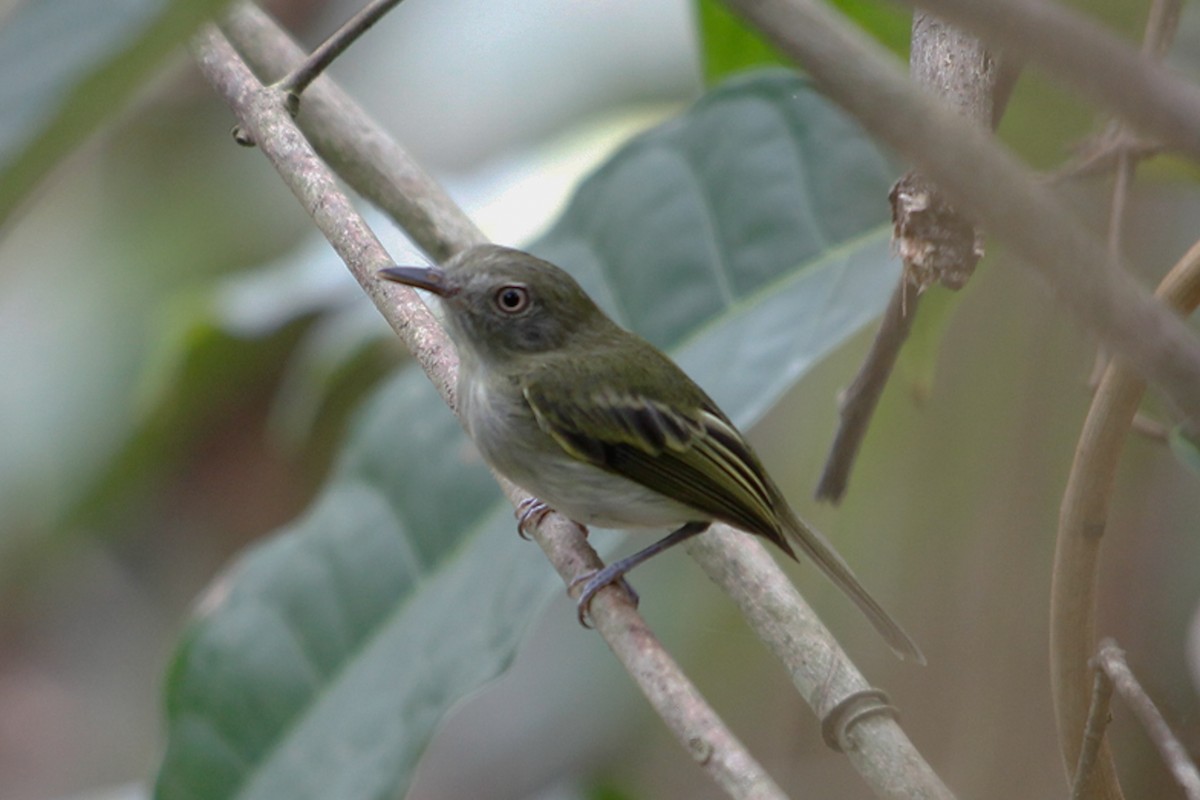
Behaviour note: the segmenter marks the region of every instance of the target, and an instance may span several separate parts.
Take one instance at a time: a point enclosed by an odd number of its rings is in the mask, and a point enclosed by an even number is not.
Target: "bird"
[[[864,587],[830,542],[796,514],[741,432],[709,396],[660,349],[610,319],[568,272],[525,251],[484,243],[460,251],[439,267],[391,266],[378,271],[379,277],[433,293],[442,306],[444,324],[460,358],[456,400],[461,418],[487,464],[532,495],[519,509],[518,531],[553,509],[579,525],[619,529],[671,529],[671,533],[640,551],[579,579],[584,584],[576,603],[583,624],[593,596],[607,584],[626,584],[624,574],[653,556],[704,532],[716,521],[766,539],[796,561],[798,549],[856,604],[899,658],[925,663],[920,648]]]

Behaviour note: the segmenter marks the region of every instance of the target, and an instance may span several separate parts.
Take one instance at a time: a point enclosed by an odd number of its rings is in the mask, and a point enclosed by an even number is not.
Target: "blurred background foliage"
[[[13,0],[0,4],[0,208],[9,213],[0,232],[0,752],[0,798],[144,793],[164,746],[161,693],[166,667],[197,596],[234,554],[302,512],[325,480],[355,408],[405,356],[259,153],[231,146],[228,114],[175,47],[198,18],[183,0]],[[927,650],[928,669],[899,665],[810,569],[791,570],[862,668],[903,708],[905,727],[952,788],[965,797],[1061,796],[1065,791],[1049,705],[1045,613],[1058,502],[1084,411],[1095,343],[1062,315],[1044,287],[1007,265],[995,244],[979,275],[958,297],[933,289],[867,440],[845,503],[836,511],[808,501],[834,428],[837,390],[851,378],[870,339],[864,332],[821,363],[754,428],[752,439],[799,510],[827,532]],[[522,245],[555,219],[580,178],[633,133],[679,113],[723,74],[775,59],[710,2],[567,4],[538,0],[509,8],[476,0],[409,0],[334,65],[333,75],[390,128],[496,241]],[[538,618],[506,675],[450,715],[421,762],[410,797],[717,797],[651,714],[596,637],[579,629],[563,596]],[[1122,467],[1104,564],[1102,617],[1187,744],[1198,744],[1194,626],[1200,500],[1191,474],[1161,444],[1133,437]],[[824,749],[811,714],[730,606],[685,558],[662,558],[638,570],[645,615],[727,720],[786,789],[817,796],[862,796],[863,787],[847,764]],[[1132,200],[1125,249],[1149,285],[1194,241],[1200,209],[1193,167],[1167,158],[1146,166]],[[999,133],[1036,167],[1054,168],[1099,124],[1091,108],[1027,70]],[[1130,796],[1170,797],[1175,790],[1141,735],[1119,707],[1112,735]],[[310,46],[355,9],[355,2],[279,1],[271,9]],[[892,3],[840,0],[838,7],[904,58],[908,20]],[[1136,41],[1146,7],[1113,0],[1086,8]],[[1196,5],[1191,3],[1171,63],[1194,74],[1200,59]],[[1103,221],[1107,179],[1072,186],[1081,213]],[[126,21],[109,39],[83,12],[101,7]],[[378,224],[398,262],[419,257],[408,243]],[[58,26],[23,28],[36,7],[57,9]],[[52,175],[24,199],[18,168]],[[533,561],[542,557],[514,539],[500,544]]]

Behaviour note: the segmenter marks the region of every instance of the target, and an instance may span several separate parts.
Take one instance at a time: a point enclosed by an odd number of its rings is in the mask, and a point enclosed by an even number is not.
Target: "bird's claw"
[[[590,604],[595,595],[606,586],[617,584],[625,590],[635,607],[639,605],[640,599],[638,594],[624,577],[624,572],[611,569],[611,565],[602,569],[585,573],[577,577],[571,582],[568,591],[572,590],[582,582],[584,585],[577,599],[577,612],[579,623],[586,628],[593,627],[588,620]]]
[[[533,496],[523,499],[517,506],[516,513],[518,534],[522,539],[529,540],[530,536],[527,531],[527,526],[540,524],[545,517],[553,510],[547,504]]]

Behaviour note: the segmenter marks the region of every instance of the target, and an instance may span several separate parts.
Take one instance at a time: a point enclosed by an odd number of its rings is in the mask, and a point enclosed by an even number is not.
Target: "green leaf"
[[[773,65],[790,64],[790,60],[762,38],[757,32],[750,29],[723,3],[713,0],[697,0],[697,14],[705,82],[712,84],[736,72],[752,68]]]
[[[756,67],[794,63],[764,39],[758,31],[749,27],[724,4],[716,0],[698,0],[696,5],[705,81],[711,84],[736,72]],[[876,0],[836,0],[833,4],[843,14],[896,53],[907,56],[911,29],[911,14],[893,3]]]
[[[1198,475],[1200,475],[1200,444],[1186,434],[1181,426],[1176,426],[1171,430],[1169,438],[1170,448],[1179,461]]]
[[[517,540],[512,515],[454,419],[419,372],[410,369],[388,383],[365,408],[325,489],[309,513],[243,557],[213,588],[178,651],[167,681],[168,746],[156,791],[165,800],[192,798],[394,798],[403,794],[422,748],[449,707],[505,668],[525,627],[558,584],[552,570],[534,548]],[[740,425],[750,425],[814,363],[882,310],[898,269],[889,257],[886,195],[894,174],[887,161],[842,114],[791,73],[776,71],[735,81],[714,90],[685,115],[630,142],[581,186],[560,222],[531,249],[571,270],[602,304],[627,324],[669,349]]]
[[[900,5],[884,0],[832,0],[832,4],[843,14],[893,52],[907,59],[910,45],[912,22],[912,12]]]
[[[112,513],[129,507],[132,493],[153,491],[154,485],[216,420],[257,394],[273,393],[270,430],[294,450],[305,449],[323,429],[316,415],[327,412],[320,421],[339,431],[345,415],[339,404],[361,396],[379,378],[387,352],[382,352],[389,330],[322,237],[307,239],[285,255],[248,271],[222,276],[205,288],[189,287],[161,304],[151,338],[154,348],[137,386],[134,427],[112,460],[66,514],[64,528],[103,522],[105,527],[120,527]],[[332,405],[343,415],[329,414]],[[397,245],[402,237],[391,234]]]
[[[342,462],[314,507],[300,520],[245,556],[210,591],[210,599],[178,653],[168,679],[169,746],[157,788],[158,797],[393,797],[448,703],[502,671],[512,657],[512,644],[527,621],[529,598],[545,598],[556,576],[515,536],[511,509],[498,505],[499,489],[466,445],[457,423],[420,372],[410,368],[386,384],[372,400],[349,439]]]
[[[48,172],[108,118],[120,110],[131,95],[161,69],[167,56],[202,24],[226,5],[229,0],[27,0],[0,21],[0,140],[0,222],[1,226]]]

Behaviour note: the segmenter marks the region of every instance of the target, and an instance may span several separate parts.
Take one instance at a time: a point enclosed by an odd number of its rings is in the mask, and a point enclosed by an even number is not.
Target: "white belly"
[[[476,381],[460,384],[460,405],[470,433],[484,458],[492,467],[560,513],[581,524],[609,528],[673,528],[690,521],[703,521],[710,517],[630,480],[575,458],[562,449],[554,439],[540,429],[530,412],[523,408],[517,414],[505,409],[503,403],[495,403]]]

